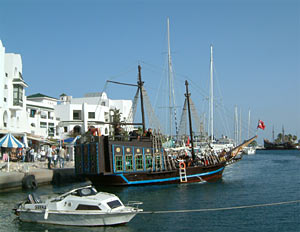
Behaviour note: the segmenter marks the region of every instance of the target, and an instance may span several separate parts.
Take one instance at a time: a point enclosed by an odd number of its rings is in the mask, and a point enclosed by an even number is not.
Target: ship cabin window
[[[136,170],[143,170],[143,156],[141,155],[136,155],[135,158],[135,162]]]
[[[76,209],[77,210],[101,210],[98,206],[94,205],[89,205],[79,204]]]
[[[132,155],[126,155],[125,158],[125,165],[126,171],[133,171],[133,159]]]
[[[152,155],[150,154],[146,154],[146,169],[152,169]]]
[[[117,208],[123,205],[121,203],[119,200],[115,200],[113,201],[107,202],[107,205],[112,209]]]
[[[158,154],[155,159],[155,162],[156,168],[160,169],[161,165],[161,158]]]
[[[116,155],[115,158],[115,168],[116,170],[114,171],[120,172],[118,171],[123,171],[123,164],[122,155]]]

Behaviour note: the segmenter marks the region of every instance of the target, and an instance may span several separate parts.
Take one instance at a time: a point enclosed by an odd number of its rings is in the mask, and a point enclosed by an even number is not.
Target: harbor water
[[[16,203],[26,198],[28,192],[20,190],[0,194],[0,231],[10,232],[15,231],[56,231],[84,231],[128,232],[143,231],[214,231],[247,232],[252,231],[279,232],[300,232],[300,203],[294,203],[244,208],[230,208],[238,206],[247,206],[300,200],[300,151],[271,151],[259,150],[256,155],[243,156],[243,160],[225,168],[223,180],[216,183],[204,183],[152,186],[130,187],[104,187],[97,190],[110,192],[119,196],[123,203],[130,201],[141,201],[145,203],[140,207],[147,211],[161,211],[184,210],[229,208],[226,210],[210,210],[198,212],[190,212],[154,214],[139,214],[130,222],[126,225],[109,227],[74,227],[46,225],[31,223],[24,223],[17,220],[12,210]],[[57,186],[41,186],[35,192],[40,195],[62,193],[78,185]]]

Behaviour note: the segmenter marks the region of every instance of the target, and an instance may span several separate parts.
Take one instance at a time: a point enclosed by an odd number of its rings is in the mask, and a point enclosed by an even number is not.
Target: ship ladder
[[[186,183],[187,181],[186,170],[186,166],[184,161],[180,161],[179,166],[180,182],[182,183]]]

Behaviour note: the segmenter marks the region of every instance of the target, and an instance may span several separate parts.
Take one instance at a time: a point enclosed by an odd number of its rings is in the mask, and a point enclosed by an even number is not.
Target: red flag
[[[186,146],[188,146],[190,145],[190,139],[189,136],[186,144]]]
[[[263,121],[261,119],[260,121],[259,119],[257,128],[259,128],[263,130],[265,129],[265,125]]]

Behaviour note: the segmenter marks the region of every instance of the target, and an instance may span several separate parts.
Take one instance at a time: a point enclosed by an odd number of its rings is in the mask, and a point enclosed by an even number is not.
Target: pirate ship
[[[186,183],[207,181],[208,182],[213,182],[222,178],[223,171],[228,164],[233,162],[242,149],[254,140],[256,136],[231,150],[218,155],[198,154],[194,149],[190,108],[190,94],[188,88],[188,82],[185,80],[186,90],[185,96],[188,106],[189,127],[190,135],[190,148],[183,148],[176,151],[164,149],[161,142],[162,135],[158,133],[146,136],[118,137],[112,138],[108,136],[94,136],[91,134],[82,135],[75,145],[75,168],[76,174],[84,176],[91,180],[94,186],[105,185],[118,185],[125,186],[159,184]],[[138,78],[137,85],[140,96],[141,105],[142,123],[134,123],[142,126],[145,132],[144,104],[143,99],[145,92],[141,78],[141,67],[138,65]],[[190,157],[187,152],[191,153]],[[121,124],[126,125],[126,123]]]

